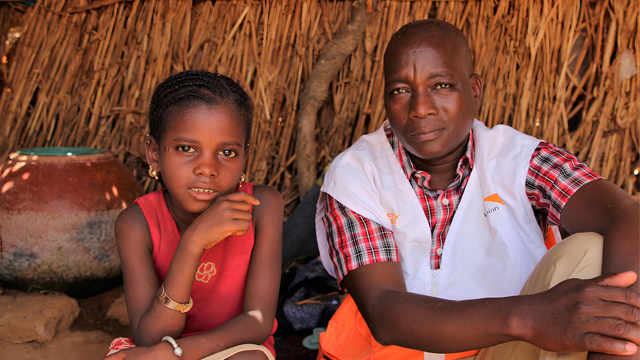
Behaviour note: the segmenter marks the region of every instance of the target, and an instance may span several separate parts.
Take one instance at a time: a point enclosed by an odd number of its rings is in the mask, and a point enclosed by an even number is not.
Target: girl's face
[[[159,170],[168,193],[174,217],[194,218],[202,212],[219,197],[231,193],[237,186],[242,173],[245,153],[245,132],[234,110],[226,105],[208,106],[203,104],[183,111],[176,111],[168,118],[169,126],[163,136],[162,142],[158,145],[154,142],[147,147],[147,160],[155,169]],[[154,146],[158,150],[154,153]]]

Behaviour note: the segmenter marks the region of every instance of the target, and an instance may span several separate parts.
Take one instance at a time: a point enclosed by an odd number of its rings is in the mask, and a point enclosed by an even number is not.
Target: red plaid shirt
[[[327,194],[327,212],[323,218],[329,244],[330,255],[335,267],[339,284],[348,272],[361,266],[376,262],[387,261],[399,261],[398,253],[392,232],[376,222],[359,215],[331,197]],[[526,191],[539,223],[545,233],[548,223],[559,226],[562,209],[572,195],[584,184],[601,178],[569,152],[552,144],[541,141],[532,156],[526,182]],[[473,131],[470,134],[466,153],[457,164],[456,179],[445,189],[436,189],[429,187],[430,174],[416,169],[404,148],[390,128],[386,127],[387,138],[420,202],[431,228],[431,242],[430,264],[432,269],[439,269],[441,264],[440,250],[444,245],[450,226],[474,165],[474,146]]]

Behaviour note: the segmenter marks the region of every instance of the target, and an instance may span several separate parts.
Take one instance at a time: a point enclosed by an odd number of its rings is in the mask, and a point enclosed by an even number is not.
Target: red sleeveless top
[[[254,231],[252,222],[246,234],[239,236],[232,235],[221,241],[213,247],[203,252],[191,291],[193,306],[187,315],[182,337],[199,334],[213,329],[228,321],[242,312],[247,275],[254,242]],[[139,205],[145,216],[150,232],[153,245],[153,260],[156,274],[160,283],[164,282],[167,272],[181,236],[174,219],[167,206],[163,190],[159,190],[138,198],[135,202]],[[253,183],[243,183],[242,187],[235,190],[253,194]],[[268,348],[275,356],[273,335],[261,344]],[[277,326],[274,318],[273,334]]]

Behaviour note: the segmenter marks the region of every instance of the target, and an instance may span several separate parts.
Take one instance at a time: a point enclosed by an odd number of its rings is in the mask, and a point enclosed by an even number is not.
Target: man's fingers
[[[602,314],[599,316],[604,316],[610,318],[614,318],[622,320],[626,322],[636,324],[640,323],[640,308],[635,306],[624,303],[612,302],[606,301],[602,303]]]
[[[588,333],[584,335],[584,346],[588,351],[616,355],[633,355],[638,351],[638,347],[630,342],[619,340],[593,333]]]
[[[623,272],[623,273],[604,275],[595,278],[594,281],[600,285],[616,287],[621,287],[625,288],[633,284],[637,279],[637,274],[632,271]]]
[[[601,335],[606,337],[623,341],[627,341],[640,346],[640,326],[620,319],[604,317],[599,318],[593,318],[585,329],[586,332]]]
[[[640,309],[640,294],[630,289],[617,287],[601,287],[594,292],[601,300],[626,304]]]
[[[228,200],[235,201],[239,201],[249,203],[255,205],[259,205],[260,201],[255,197],[254,196],[244,192],[237,192],[229,194],[225,198]]]

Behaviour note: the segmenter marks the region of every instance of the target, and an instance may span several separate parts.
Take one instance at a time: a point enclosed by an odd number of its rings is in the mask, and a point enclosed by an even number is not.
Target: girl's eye
[[[178,150],[181,152],[187,153],[191,153],[197,151],[192,146],[186,145],[180,145],[182,146],[178,146],[177,149]]]
[[[225,157],[232,158],[236,156],[237,154],[237,152],[227,149],[225,149],[220,151],[217,153]]]
[[[392,96],[393,95],[396,95],[404,93],[408,92],[407,91],[407,89],[401,88],[397,88],[399,89],[395,89],[391,91]]]
[[[443,83],[439,83],[437,84],[436,84],[435,88],[438,89],[447,89],[452,87],[452,85],[450,84]]]

